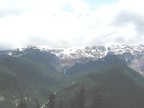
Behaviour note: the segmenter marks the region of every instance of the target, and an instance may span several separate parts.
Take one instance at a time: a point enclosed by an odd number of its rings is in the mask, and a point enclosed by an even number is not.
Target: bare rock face
[[[102,58],[106,56],[107,55],[120,55],[124,57],[125,61],[126,61],[128,66],[136,71],[142,73],[140,74],[144,75],[144,45],[129,45],[131,46],[125,45],[114,45],[110,46],[107,46],[109,47],[103,46],[96,46],[81,48],[73,48],[63,49],[58,51],[54,50],[56,52],[52,52],[52,53],[57,55],[57,57],[61,60],[61,64],[60,67],[67,69],[74,65],[76,63],[83,63],[87,62],[91,60],[94,61],[100,58]]]

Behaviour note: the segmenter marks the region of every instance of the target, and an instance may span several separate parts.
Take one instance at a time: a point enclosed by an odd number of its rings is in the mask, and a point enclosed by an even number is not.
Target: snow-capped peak
[[[141,63],[136,65],[140,65],[143,70],[144,68],[144,67],[141,61],[143,61],[144,57],[144,44],[139,44],[141,45],[115,45],[107,46],[109,45],[102,46],[98,46],[84,47],[80,47],[62,48],[49,48],[45,46],[44,48],[42,47],[29,46],[29,47],[18,49],[6,51],[0,51],[0,57],[8,57],[6,56],[18,57],[22,56],[28,53],[31,53],[36,50],[37,51],[44,52],[42,53],[54,54],[59,58],[60,62],[59,67],[64,67],[64,69],[70,68],[72,66],[77,62],[78,63],[84,63],[89,61],[90,60],[97,60],[97,59],[105,57],[107,55],[123,55],[126,57],[126,61],[129,62],[133,60],[136,61],[142,60],[139,62],[137,62],[137,63]],[[136,63],[136,62],[131,62],[133,67],[134,63]],[[142,71],[141,69],[140,71]]]

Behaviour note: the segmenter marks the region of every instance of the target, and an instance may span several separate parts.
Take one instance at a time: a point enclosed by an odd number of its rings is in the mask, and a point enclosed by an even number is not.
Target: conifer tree
[[[74,99],[71,99],[71,107],[69,108],[76,108],[75,105]]]
[[[27,104],[25,99],[20,98],[18,105],[18,108],[27,108]]]
[[[99,108],[102,103],[102,93],[101,89],[96,89],[96,92],[95,90],[93,97],[92,95],[93,108]]]
[[[35,100],[36,105],[35,108],[40,108],[40,106],[38,98]]]
[[[56,108],[63,108],[63,101],[62,100],[58,103],[58,107]]]
[[[54,93],[52,93],[51,95],[50,93],[49,100],[47,106],[47,108],[55,108],[56,103],[55,100],[56,98]]]
[[[81,86],[80,90],[76,93],[75,100],[75,108],[84,108],[85,106],[85,96],[84,91],[85,93],[84,86]]]

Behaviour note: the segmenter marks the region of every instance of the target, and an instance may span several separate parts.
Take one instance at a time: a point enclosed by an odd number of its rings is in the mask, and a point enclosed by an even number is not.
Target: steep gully
[[[63,72],[65,76],[71,79],[72,81],[72,85],[76,84],[75,83],[75,82],[70,76],[65,73],[66,71],[65,69],[64,72]],[[49,100],[47,102],[41,106],[41,108],[43,108],[48,104]],[[54,92],[55,95],[57,92]]]

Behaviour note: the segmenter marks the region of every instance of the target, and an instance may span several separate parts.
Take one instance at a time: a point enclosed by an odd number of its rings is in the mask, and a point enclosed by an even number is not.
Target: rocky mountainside
[[[49,50],[49,51],[54,54],[60,59],[61,65],[60,67],[62,67],[66,69],[70,68],[72,66],[76,63],[84,63],[92,60],[93,61],[97,60],[97,59],[105,57],[107,55],[118,55],[123,57],[127,63],[128,66],[136,71],[142,73],[140,74],[144,74],[144,45],[140,44],[142,45],[121,45],[103,46],[95,46],[89,47],[77,48],[59,49],[55,50],[57,49]]]
[[[90,60],[97,60],[97,59],[105,57],[107,55],[123,55],[128,64],[132,67],[134,67],[134,69],[139,70],[136,68],[141,68],[143,67],[140,61],[142,61],[144,54],[144,45],[130,45],[132,46],[124,45],[114,45],[112,46],[94,46],[90,47],[76,48],[60,49],[55,50],[57,49],[50,50],[51,53],[56,54],[57,57],[60,58],[62,67],[68,68],[75,64],[77,62],[84,63],[89,61]]]
[[[34,51],[39,51],[42,53],[51,55],[51,57],[48,57],[51,64],[56,67],[58,69],[63,71],[68,69],[74,65],[76,63],[83,63],[87,62],[91,60],[94,61],[100,58],[102,58],[106,56],[107,55],[119,55],[123,56],[129,66],[130,67],[136,71],[140,72],[142,75],[144,72],[144,65],[143,61],[144,57],[144,45],[142,44],[140,45],[121,45],[103,46],[95,46],[89,47],[71,48],[65,48],[53,49],[36,47],[30,46],[26,48],[19,49],[6,51],[0,51],[0,58],[11,56],[14,57],[19,57],[28,53],[35,52],[33,53],[37,53]],[[56,55],[58,57],[56,57],[52,55]]]

